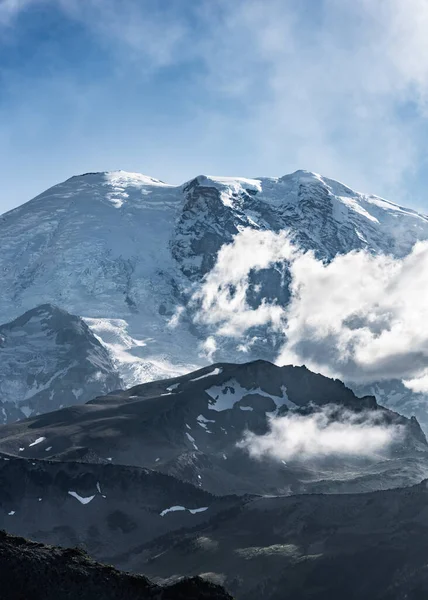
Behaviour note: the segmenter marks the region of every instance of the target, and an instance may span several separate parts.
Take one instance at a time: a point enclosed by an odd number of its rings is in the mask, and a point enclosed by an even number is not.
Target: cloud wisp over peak
[[[343,410],[335,406],[329,405],[308,415],[291,413],[281,417],[270,418],[270,429],[264,436],[248,431],[238,446],[248,452],[255,459],[269,458],[285,461],[293,461],[320,460],[332,458],[373,458],[387,455],[392,444],[401,441],[403,434],[403,426],[384,423],[380,415],[375,412],[364,411],[359,413]]]

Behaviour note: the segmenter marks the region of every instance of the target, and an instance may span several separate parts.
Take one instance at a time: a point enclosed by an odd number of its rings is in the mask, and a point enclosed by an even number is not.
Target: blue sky
[[[249,176],[279,176],[300,168],[316,171],[359,189],[428,211],[427,176],[428,91],[428,0],[0,0],[0,212],[16,206],[52,185],[80,172],[122,169],[141,172],[171,183],[180,183],[198,174]]]

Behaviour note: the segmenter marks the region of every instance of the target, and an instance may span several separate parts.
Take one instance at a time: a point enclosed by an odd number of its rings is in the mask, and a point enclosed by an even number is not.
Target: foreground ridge
[[[219,600],[232,600],[232,597],[219,586],[203,580],[199,577],[185,578],[171,585],[163,587],[153,583],[144,576],[128,574],[117,570],[111,566],[102,564],[90,559],[84,551],[78,548],[66,549],[45,545],[7,534],[0,530],[0,576],[2,600],[23,600],[29,598],[33,600],[62,600],[78,598],[82,600],[91,600],[98,598],[105,600],[190,600],[194,599]]]

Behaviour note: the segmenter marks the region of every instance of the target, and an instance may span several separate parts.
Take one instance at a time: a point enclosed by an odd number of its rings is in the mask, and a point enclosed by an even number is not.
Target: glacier
[[[357,192],[338,182],[307,171],[300,171],[277,178],[243,178],[199,176],[181,185],[171,185],[141,174],[116,171],[75,176],[0,217],[0,276],[1,280],[0,315],[2,322],[11,321],[40,304],[56,306],[82,318],[99,341],[109,352],[114,366],[126,386],[165,377],[178,376],[207,364],[211,358],[241,361],[258,357],[274,361],[283,340],[267,327],[254,327],[246,343],[230,338],[207,353],[210,327],[194,318],[197,308],[192,299],[215,266],[219,251],[244,231],[287,233],[295,246],[304,251],[312,251],[318,260],[330,262],[338,255],[360,250],[402,258],[408,254],[417,241],[428,240],[428,217],[378,197]],[[290,297],[287,261],[252,272],[246,300],[254,308],[269,302],[286,307]],[[406,414],[425,413],[425,396],[413,394],[398,381],[383,385],[374,381],[369,389],[389,389],[381,400]]]

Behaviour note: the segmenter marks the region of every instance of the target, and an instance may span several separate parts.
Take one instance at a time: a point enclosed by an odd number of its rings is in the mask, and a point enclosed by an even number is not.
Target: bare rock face
[[[153,469],[178,478],[214,494],[284,494],[323,491],[335,492],[366,491],[414,484],[428,475],[428,445],[416,419],[409,419],[378,405],[373,396],[358,397],[341,382],[313,373],[304,367],[278,366],[262,360],[241,364],[219,363],[180,377],[152,382],[97,398],[84,405],[71,407],[0,428],[0,449],[5,455],[31,459],[48,459],[124,465]],[[357,455],[338,460],[311,460],[296,455],[287,460],[255,459],[240,444],[248,430],[261,437],[269,432],[272,418],[282,416],[308,418],[321,412],[330,423],[340,420],[344,412],[354,415],[360,424],[370,427],[374,420],[383,427],[390,427],[394,437],[388,450],[362,459]]]
[[[47,304],[28,311],[13,321],[0,326],[0,423],[5,423],[54,410],[74,404],[83,404],[95,396],[121,387],[122,382],[105,347],[101,344],[81,318],[70,314],[54,306]]]

